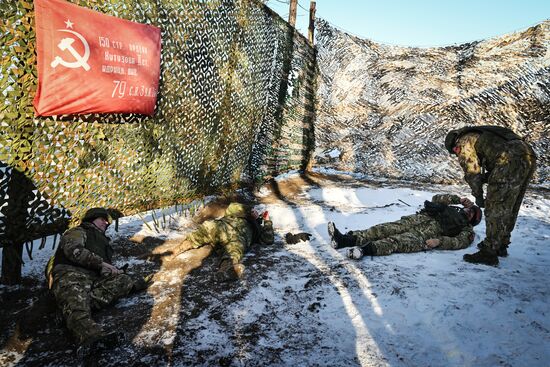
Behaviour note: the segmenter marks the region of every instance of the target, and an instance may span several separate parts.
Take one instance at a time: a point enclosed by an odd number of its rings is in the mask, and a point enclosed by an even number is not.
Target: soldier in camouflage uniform
[[[79,226],[70,229],[64,233],[54,256],[50,261],[47,273],[53,280],[51,287],[57,303],[66,323],[67,328],[71,331],[79,345],[79,353],[87,353],[87,349],[91,348],[99,342],[111,340],[116,337],[114,332],[104,332],[101,326],[92,319],[91,312],[105,307],[133,291],[143,290],[147,287],[149,279],[138,278],[134,279],[112,264],[113,249],[105,232],[111,221],[109,214],[105,208],[93,208],[86,212]]]
[[[461,198],[457,195],[441,194],[433,197],[431,202],[425,201],[425,208],[415,214],[401,217],[399,221],[379,224],[365,230],[351,231],[345,234],[341,234],[332,222],[328,222],[328,231],[331,238],[331,247],[338,248],[356,246],[348,250],[348,258],[359,259],[366,255],[371,256],[389,255],[396,252],[405,253],[416,252],[436,248],[446,250],[462,249],[468,247],[475,237],[473,227],[481,221],[481,210],[467,198]],[[463,208],[453,206],[449,204],[462,204]]]
[[[184,241],[173,249],[171,259],[183,252],[208,245],[218,248],[222,253],[221,260],[217,276],[220,281],[235,280],[242,277],[244,272],[244,266],[241,261],[246,251],[252,243],[273,244],[274,238],[272,223],[266,211],[260,216],[253,210],[240,203],[231,203],[227,208],[222,218],[218,219],[205,221],[194,231],[187,236]]]
[[[498,256],[507,256],[507,248],[510,242],[511,233],[515,225],[520,207],[529,182],[536,170],[536,156],[532,148],[517,135],[508,129],[496,126],[467,127],[449,132],[445,140],[445,146],[450,153],[456,155],[465,174],[464,178],[471,188],[477,204],[481,207],[485,206],[486,226],[486,238],[477,246],[481,249],[476,253],[463,255],[465,261],[490,265],[495,265],[499,263]],[[483,198],[483,183],[488,183],[486,199]]]

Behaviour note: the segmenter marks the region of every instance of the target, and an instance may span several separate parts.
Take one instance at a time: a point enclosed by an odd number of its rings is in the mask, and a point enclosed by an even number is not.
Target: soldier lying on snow
[[[228,281],[243,278],[244,266],[241,261],[245,253],[252,243],[267,244],[274,244],[274,238],[273,227],[266,211],[261,216],[254,210],[243,204],[234,202],[228,206],[222,218],[206,221],[186,237],[182,242],[172,249],[172,255],[166,259],[170,260],[186,251],[208,245],[213,246],[222,253],[219,268],[216,275],[219,281]]]
[[[79,345],[78,354],[83,357],[92,349],[102,343],[107,344],[116,342],[118,335],[112,332],[106,332],[91,318],[91,311],[103,308],[113,303],[118,299],[132,292],[144,290],[149,284],[152,277],[131,277],[122,270],[112,265],[113,249],[110,244],[110,239],[104,234],[112,219],[105,208],[92,208],[86,212],[79,226],[70,229],[64,233],[54,256],[50,259],[46,272],[50,285],[58,306],[61,311],[67,327],[75,337]]]
[[[461,198],[456,195],[441,194],[433,197],[431,202],[426,200],[424,209],[415,214],[402,217],[399,221],[379,224],[365,230],[351,231],[345,234],[340,233],[332,222],[328,222],[328,231],[331,238],[332,248],[354,247],[348,250],[348,258],[359,259],[364,256],[387,255],[397,252],[415,252],[435,248],[448,250],[461,249],[468,247],[474,239],[473,227],[481,221],[482,213],[479,207],[475,205],[467,198]],[[463,208],[450,205],[452,204],[462,204]]]

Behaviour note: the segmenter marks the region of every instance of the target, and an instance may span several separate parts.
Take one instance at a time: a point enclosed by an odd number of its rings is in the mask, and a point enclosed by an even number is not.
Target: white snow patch
[[[286,245],[271,254],[272,266],[261,279],[245,279],[242,286],[249,291],[235,303],[222,304],[239,286],[220,293],[220,301],[181,325],[174,313],[162,325],[175,325],[196,332],[194,340],[178,340],[176,330],[143,329],[135,340],[139,343],[175,344],[173,349],[190,356],[200,351],[215,351],[216,358],[231,355],[243,364],[257,364],[265,354],[276,349],[279,359],[275,365],[388,366],[545,366],[550,359],[550,318],[548,312],[550,289],[547,276],[550,265],[550,201],[538,194],[528,194],[521,209],[507,258],[502,258],[498,267],[468,264],[462,260],[463,254],[476,251],[473,244],[469,249],[454,251],[435,251],[367,258],[360,261],[347,260],[344,249],[336,251],[329,246],[327,222],[332,221],[343,231],[361,229],[413,213],[436,192],[451,192],[461,195],[462,186],[433,187],[429,189],[352,187],[342,185],[337,187],[311,188],[300,198],[304,203],[297,206],[279,203],[260,206],[271,214],[278,240],[288,232],[310,232],[312,240],[294,245]],[[152,232],[139,217],[121,218],[119,234],[109,231],[110,236],[152,235],[167,238],[181,237],[189,224],[189,218],[171,213],[174,225]],[[44,263],[52,252],[50,241],[43,250],[34,252],[34,261],[26,261],[22,271],[25,276],[42,276]],[[152,287],[165,287],[154,302],[169,302],[171,287],[181,283],[178,271],[158,273],[159,281]],[[239,345],[239,334],[256,324],[258,336],[254,344]],[[143,302],[153,302],[146,294],[121,300],[117,307],[126,307]],[[476,243],[486,235],[483,221],[476,229]],[[211,317],[211,310],[223,309],[223,322]],[[254,268],[248,255],[244,260],[250,270]],[[144,213],[144,217],[151,227],[152,216]],[[123,260],[137,265],[142,260]],[[265,315],[273,315],[274,320],[265,320]],[[299,174],[294,172],[283,176],[288,178]]]

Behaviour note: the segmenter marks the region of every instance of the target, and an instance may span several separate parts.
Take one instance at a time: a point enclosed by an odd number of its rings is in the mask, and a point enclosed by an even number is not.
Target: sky
[[[384,44],[421,47],[442,46],[467,43],[522,30],[550,18],[550,1],[545,0],[387,0],[316,0],[316,16],[321,18],[349,33]],[[299,0],[297,28],[302,34],[307,35],[309,0]],[[281,15],[283,19],[288,20],[288,0],[267,0],[267,5]]]

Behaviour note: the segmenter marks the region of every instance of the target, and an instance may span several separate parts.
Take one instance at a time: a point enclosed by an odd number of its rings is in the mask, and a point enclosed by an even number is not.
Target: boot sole
[[[499,265],[498,256],[496,260],[497,261],[486,262],[482,261],[478,261],[474,259],[470,259],[467,255],[464,255],[463,260],[469,263],[476,264],[480,264],[489,266],[493,266],[495,267]]]
[[[356,247],[348,250],[348,258],[352,259],[357,260],[361,259],[364,255],[360,249]]]
[[[339,247],[338,243],[334,240],[335,225],[333,222],[329,222],[327,227],[329,236],[330,236],[330,243],[332,248],[336,249],[340,248]]]
[[[497,250],[497,256],[500,257],[508,257],[507,247],[503,250],[501,249]],[[483,242],[479,242],[481,243],[478,243],[477,248],[481,250],[483,248],[485,248],[485,246],[481,246],[479,245]]]

